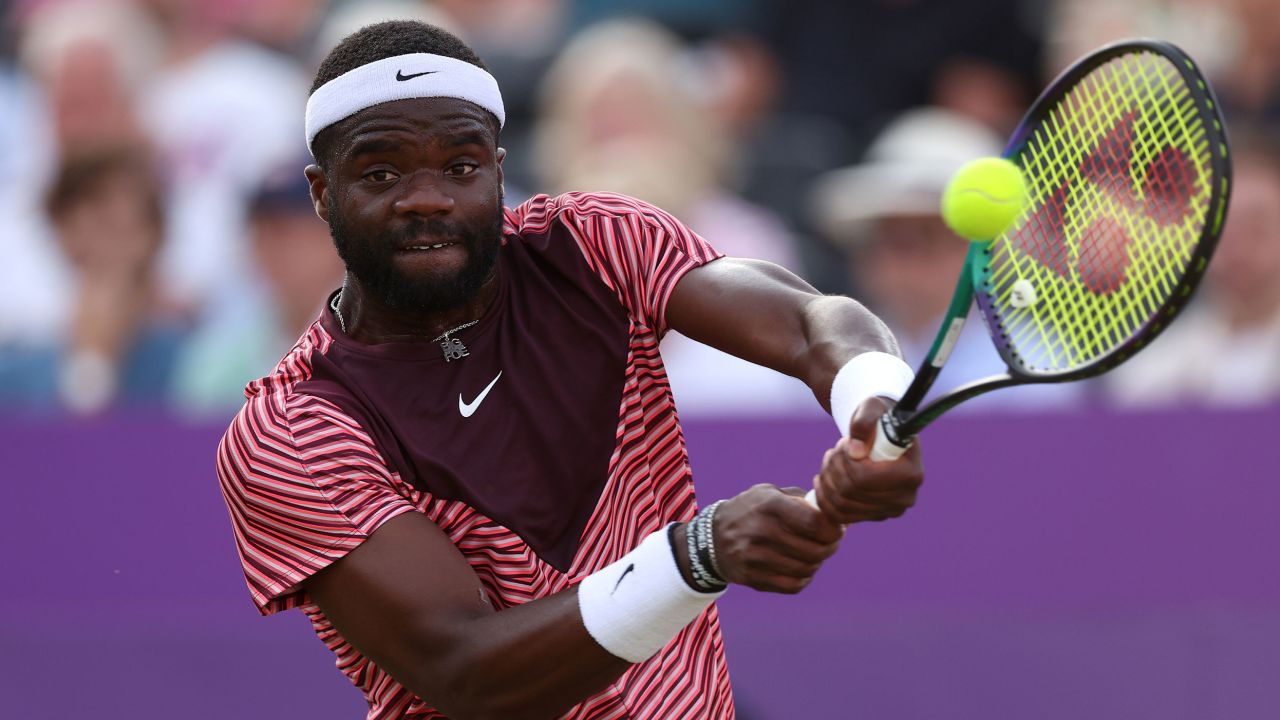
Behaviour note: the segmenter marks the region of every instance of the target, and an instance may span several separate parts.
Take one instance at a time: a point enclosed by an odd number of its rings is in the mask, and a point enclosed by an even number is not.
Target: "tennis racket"
[[[944,320],[915,378],[897,405],[882,417],[870,458],[880,461],[898,458],[925,427],[958,404],[988,392],[1016,385],[1065,382],[1096,376],[1121,364],[1159,335],[1186,305],[1210,261],[1224,223],[1231,186],[1231,164],[1225,128],[1212,91],[1193,61],[1173,44],[1136,39],[1107,46],[1074,63],[1041,94],[1010,139],[1003,156],[1020,167],[1026,177],[1029,201],[1019,219],[998,238],[971,246]],[[921,406],[923,401],[946,362],[975,299],[1007,372],[960,386]]]

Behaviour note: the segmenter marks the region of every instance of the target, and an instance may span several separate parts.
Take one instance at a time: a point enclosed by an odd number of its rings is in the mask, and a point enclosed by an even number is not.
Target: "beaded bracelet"
[[[705,508],[686,525],[686,540],[692,575],[695,584],[701,591],[712,592],[724,589],[728,584],[720,571],[715,555],[713,529],[714,514],[722,500]]]

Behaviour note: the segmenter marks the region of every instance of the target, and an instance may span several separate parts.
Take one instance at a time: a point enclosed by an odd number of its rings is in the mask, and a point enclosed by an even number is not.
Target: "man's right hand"
[[[794,594],[805,588],[824,561],[835,553],[844,530],[804,500],[804,491],[798,488],[781,489],[773,485],[759,484],[723,503],[715,513],[714,534],[718,565],[728,582],[747,586],[760,591]]]

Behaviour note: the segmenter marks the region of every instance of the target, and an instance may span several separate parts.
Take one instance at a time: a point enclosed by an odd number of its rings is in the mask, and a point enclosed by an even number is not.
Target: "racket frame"
[[[1159,334],[1186,305],[1203,276],[1221,233],[1231,192],[1231,164],[1227,134],[1216,97],[1195,64],[1181,49],[1167,42],[1149,39],[1138,39],[1119,42],[1100,48],[1067,68],[1042,93],[1028,111],[1007,144],[1002,156],[1020,165],[1019,158],[1044,118],[1088,73],[1118,57],[1146,51],[1168,59],[1181,76],[1203,118],[1210,145],[1210,162],[1216,182],[1212,186],[1205,226],[1188,263],[1188,268],[1148,321],[1128,339],[1092,361],[1071,370],[1050,374],[1038,374],[1022,371],[1009,343],[999,341],[1004,332],[989,305],[984,305],[982,293],[976,290],[984,280],[984,258],[991,253],[990,243],[973,243],[966,258],[945,318],[911,385],[896,406],[881,418],[880,430],[885,440],[899,450],[906,451],[915,435],[939,416],[962,402],[994,390],[1017,385],[1059,383],[1092,377],[1111,370],[1133,356]],[[1009,371],[957,387],[921,407],[925,397],[940,373],[976,299],[991,337]]]

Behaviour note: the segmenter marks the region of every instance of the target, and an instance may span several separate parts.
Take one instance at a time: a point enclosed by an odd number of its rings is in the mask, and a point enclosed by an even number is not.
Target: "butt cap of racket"
[[[987,242],[1001,235],[1014,224],[1025,208],[1028,196],[1026,179],[1018,166],[1004,158],[988,157],[972,161],[961,167],[948,183],[942,198],[941,211],[944,221],[956,234],[975,242]]]

